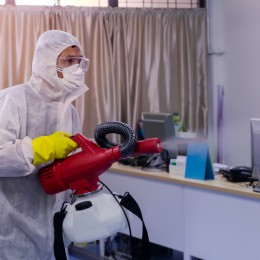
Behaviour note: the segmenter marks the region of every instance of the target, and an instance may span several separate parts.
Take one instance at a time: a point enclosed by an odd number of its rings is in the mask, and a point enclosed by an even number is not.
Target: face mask
[[[75,64],[68,67],[64,68],[63,68],[62,72],[63,74],[63,78],[61,79],[60,77],[60,79],[63,83],[65,85],[65,89],[68,93],[77,88],[83,85],[85,85],[84,79],[85,77],[85,73],[78,64]]]

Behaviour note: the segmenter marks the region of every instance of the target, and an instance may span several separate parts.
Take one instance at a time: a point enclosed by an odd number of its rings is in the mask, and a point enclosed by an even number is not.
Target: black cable
[[[116,201],[122,210],[125,216],[127,223],[129,231],[130,241],[130,245],[132,257],[133,260],[133,250],[132,237],[132,233],[129,219],[125,211],[125,210],[117,199],[116,196],[118,196],[120,198],[123,196],[119,195],[115,195],[108,187],[108,186],[101,181],[99,180],[100,183],[109,191]]]

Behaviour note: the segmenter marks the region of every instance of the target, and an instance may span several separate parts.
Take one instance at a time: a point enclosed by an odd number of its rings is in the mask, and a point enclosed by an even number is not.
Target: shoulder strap
[[[54,230],[54,253],[56,260],[67,260],[63,239],[63,235],[62,226],[64,219],[67,213],[66,209],[66,205],[64,208],[64,203],[60,211],[55,213],[54,216],[53,220]]]
[[[121,199],[120,204],[128,210],[134,214],[138,217],[139,217],[142,222],[143,226],[143,229],[142,240],[139,255],[137,259],[140,260],[149,260],[150,258],[149,238],[148,234],[142,215],[141,211],[139,206],[132,196],[127,192],[126,192],[122,198],[121,196]],[[132,253],[133,255],[133,251],[132,249]]]

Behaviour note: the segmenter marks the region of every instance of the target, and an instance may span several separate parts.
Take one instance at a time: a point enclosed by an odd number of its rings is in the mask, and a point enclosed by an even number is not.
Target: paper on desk
[[[169,173],[181,175],[184,175],[185,174],[186,162],[186,156],[177,156],[177,158],[175,159],[171,159],[170,162],[169,169]]]
[[[213,168],[214,174],[218,174],[220,169],[227,169],[231,168],[227,165],[218,163],[213,163]]]

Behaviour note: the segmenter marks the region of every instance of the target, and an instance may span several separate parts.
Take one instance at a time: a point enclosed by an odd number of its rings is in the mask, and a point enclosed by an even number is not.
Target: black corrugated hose
[[[136,145],[137,139],[135,132],[131,127],[126,124],[122,122],[116,121],[108,121],[110,122],[105,122],[97,126],[94,132],[94,136],[95,140],[100,147],[105,148],[110,148],[115,146],[119,146],[120,152],[122,156],[122,157],[126,157],[133,152],[134,149]],[[121,135],[124,139],[124,142],[121,144],[116,144],[107,139],[106,135],[113,133]]]

